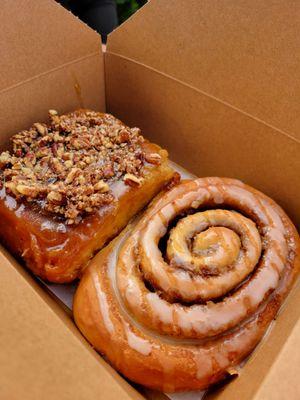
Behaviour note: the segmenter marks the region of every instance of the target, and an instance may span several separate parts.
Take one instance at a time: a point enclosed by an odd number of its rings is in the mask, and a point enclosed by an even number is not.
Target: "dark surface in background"
[[[107,35],[111,32],[118,26],[118,22],[122,23],[143,5],[148,1],[146,0],[56,0],[60,3],[96,31],[101,34],[103,43],[106,43]]]

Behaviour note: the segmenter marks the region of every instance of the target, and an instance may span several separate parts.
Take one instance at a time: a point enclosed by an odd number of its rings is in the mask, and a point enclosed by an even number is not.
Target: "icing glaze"
[[[105,327],[110,334],[114,333],[115,329],[112,321],[109,314],[109,306],[106,297],[105,293],[101,290],[101,287],[98,275],[95,271],[93,274],[93,279],[95,287],[99,305],[103,320]]]
[[[128,324],[124,322],[125,329],[129,346],[136,351],[145,356],[149,355],[150,354],[152,350],[152,346],[150,342],[149,341],[142,338],[134,333],[130,328]]]

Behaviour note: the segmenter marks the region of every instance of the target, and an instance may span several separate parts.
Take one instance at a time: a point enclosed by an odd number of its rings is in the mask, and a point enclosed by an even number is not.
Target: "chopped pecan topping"
[[[142,150],[142,144],[144,140],[139,129],[126,127],[122,122],[110,115],[87,110],[81,110],[65,115],[59,115],[56,110],[49,110],[50,123],[46,124],[37,122],[30,129],[22,131],[13,136],[12,140],[13,148],[12,152],[5,151],[0,156],[0,189],[4,186],[7,192],[18,199],[23,199],[29,202],[37,202],[45,211],[50,212],[64,218],[68,224],[78,223],[86,214],[91,213],[103,206],[114,201],[111,185],[115,180],[122,180],[127,184],[133,186],[141,185],[143,178],[143,168],[145,163],[160,164],[161,156],[155,153],[147,154]]]

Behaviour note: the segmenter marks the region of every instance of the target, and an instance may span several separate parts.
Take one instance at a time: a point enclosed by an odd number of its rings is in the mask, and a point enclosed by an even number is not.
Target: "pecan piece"
[[[152,153],[148,154],[146,153],[144,157],[147,162],[155,165],[160,165],[161,163],[161,156],[157,153]]]
[[[68,184],[72,183],[78,173],[80,173],[81,170],[80,169],[75,167],[74,169],[73,167],[67,176],[65,180],[65,183]]]
[[[3,152],[0,156],[0,168],[3,168],[4,167],[10,162],[11,158],[10,154],[7,152]]]
[[[143,180],[142,178],[139,178],[132,174],[128,173],[126,174],[125,174],[123,179],[124,179],[125,184],[129,185],[130,186],[136,186],[136,185],[140,186],[142,184]]]
[[[63,196],[58,192],[52,191],[50,191],[47,196],[47,198],[50,202],[58,204],[62,204],[61,203],[63,199]]]
[[[44,135],[46,132],[46,128],[40,123],[34,123],[34,126],[41,135]]]
[[[37,187],[33,187],[25,184],[18,184],[16,187],[17,192],[18,192],[22,195],[32,198],[36,198],[37,197],[39,193],[39,189]]]
[[[100,192],[103,193],[108,192],[109,190],[109,185],[105,182],[102,180],[101,180],[97,182],[94,187],[95,190]]]

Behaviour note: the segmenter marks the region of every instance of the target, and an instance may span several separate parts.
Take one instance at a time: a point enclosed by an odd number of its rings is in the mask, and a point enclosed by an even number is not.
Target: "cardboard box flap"
[[[0,69],[2,73],[0,77],[0,91],[4,90],[37,76],[58,68],[65,64],[70,63],[82,58],[90,56],[101,51],[100,36],[54,1],[42,0],[35,2],[28,0],[19,0],[15,1],[5,0],[1,4],[0,18],[1,24],[1,48]]]
[[[108,52],[133,60],[168,75],[205,93],[284,132],[293,138],[300,139],[300,59],[299,55],[300,39],[298,32],[300,13],[300,9],[296,3],[290,0],[283,2],[252,0],[229,0],[225,2],[204,0],[177,1],[175,8],[174,3],[161,0],[152,0],[129,20],[110,35],[108,41]]]
[[[103,70],[100,36],[53,0],[41,0],[37,1],[23,0],[10,1],[5,0],[1,2],[0,17],[1,31],[0,86],[0,99],[1,103],[0,116],[0,134],[6,138],[17,130],[26,128],[35,121],[47,119],[47,109],[56,108],[60,111],[68,111],[75,108],[87,106],[104,109],[105,105]]]

